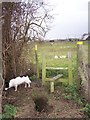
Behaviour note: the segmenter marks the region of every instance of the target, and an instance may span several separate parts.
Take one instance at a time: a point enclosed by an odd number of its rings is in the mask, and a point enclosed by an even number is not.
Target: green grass
[[[22,56],[26,55],[25,58],[26,56],[25,60],[26,58],[28,65],[31,61],[34,65],[36,63],[35,58],[35,44],[37,44],[37,46],[38,50],[37,48],[38,58],[40,71],[41,73],[42,65],[42,58],[43,54],[45,54],[46,66],[55,67],[67,67],[68,65],[68,57],[65,59],[54,59],[54,57],[55,55],[60,56],[64,55],[68,56],[68,52],[71,51],[72,53],[72,66],[73,70],[72,71],[73,77],[73,81],[77,81],[76,76],[77,78],[77,43],[75,42],[53,42],[55,43],[51,45],[51,44],[52,43],[48,42],[43,43],[45,42],[39,43],[41,42],[35,42],[37,43],[33,43],[31,49],[30,48],[31,44],[32,43],[28,44],[27,49],[26,51],[23,51],[23,55]],[[57,74],[62,74],[63,72],[63,78],[59,78],[61,79],[58,81],[61,81],[65,86],[63,87],[64,89],[63,97],[66,99],[70,100],[70,99],[75,101],[80,105],[84,104],[82,103],[82,99],[78,93],[78,89],[77,91],[76,86],[75,84],[71,86],[67,86],[68,80],[68,70],[58,70],[60,71],[52,70],[47,70],[47,77],[52,77],[56,75]],[[87,64],[88,60],[87,54],[88,50],[88,46],[87,42],[84,42],[83,44],[84,50],[85,48],[84,54],[85,52],[85,57],[83,54],[83,58],[86,64]],[[86,105],[84,109],[84,112],[88,114],[89,117],[90,115],[90,105]],[[55,82],[55,89],[57,89],[57,85],[58,86],[60,82],[58,83],[59,82]],[[49,84],[47,81],[47,90],[49,90]],[[35,92],[32,92],[33,96],[36,96]],[[32,79],[34,79],[33,76]],[[66,45],[66,49],[65,47]],[[68,47],[69,45],[69,49]]]
[[[56,42],[52,45],[49,43],[37,44],[38,46],[38,52],[39,64],[43,63],[42,62],[42,58],[43,60],[42,56],[43,52],[45,54],[46,66],[55,67],[68,67],[68,53],[70,50],[72,53],[72,60],[73,74],[75,78],[76,74],[76,68],[77,62],[76,57],[77,57],[76,53],[77,55],[77,51],[76,47],[77,49],[77,45],[76,43],[66,42]],[[47,77],[55,76],[57,74],[62,73],[64,74],[64,78],[67,77],[68,77],[68,70],[62,70],[56,71],[52,70],[48,70],[47,73]],[[55,55],[60,56],[64,55],[67,56],[67,58],[63,59],[55,59],[54,57]],[[69,47],[69,48],[67,47],[68,45]]]
[[[73,74],[72,72],[73,76],[73,79],[76,79],[77,72],[76,74],[77,68],[77,42],[53,42],[55,43],[51,45],[51,43],[49,42],[36,42],[32,43],[29,43],[26,48],[25,50],[25,47],[22,53],[22,58],[26,57],[25,58],[25,60],[27,64],[31,63],[35,64],[36,63],[35,56],[35,46],[37,43],[37,47],[38,59],[39,63],[40,75],[41,73],[42,65],[42,61],[43,57],[42,59],[43,54],[45,54],[46,66],[55,67],[68,67],[68,57],[64,59],[54,59],[54,57],[55,55],[60,56],[64,55],[68,56],[68,52],[71,51],[72,53],[72,65],[73,71],[72,69]],[[63,71],[58,71],[64,74],[64,77],[69,77],[65,74],[69,74],[67,73],[68,71],[66,70],[61,70]],[[49,72],[51,76],[51,72],[54,76],[54,72],[55,74],[57,73],[58,75],[58,72],[55,73],[55,72],[56,71],[52,72],[48,70],[47,73],[48,71],[47,75],[49,76]],[[87,52],[87,42],[84,42],[84,46],[86,49]],[[86,62],[87,57],[87,53],[86,56],[83,56]],[[69,49],[68,47],[69,45]]]
[[[62,86],[63,92],[62,97],[63,95],[64,99],[70,100],[74,100],[77,104],[82,105],[83,105],[82,98],[79,93],[77,87],[77,85],[75,84],[71,85],[67,85],[69,86],[65,85]]]
[[[84,113],[90,118],[90,103],[86,103],[85,107],[81,110],[85,112]]]
[[[43,57],[42,59],[43,54],[45,54],[46,66],[55,67],[68,67],[68,53],[70,50],[72,53],[72,67],[75,68],[76,68],[77,63],[76,62],[77,45],[76,42],[54,42],[54,43],[52,46],[50,42],[45,42],[39,43],[41,42],[37,42],[35,43],[31,43],[26,46],[25,45],[26,49],[24,48],[22,52],[22,59],[26,59],[25,60],[27,64],[31,63],[35,64],[36,63],[35,56],[35,47],[36,43],[37,45],[38,50],[37,48],[38,58],[40,71],[42,68],[42,61]],[[67,58],[63,59],[55,59],[54,57],[55,55],[60,56],[64,55],[67,56]],[[64,77],[66,76],[67,78],[67,75],[65,75],[69,72],[66,70],[62,70],[62,71],[60,70],[59,72],[64,73]],[[47,71],[49,72],[47,74],[49,75],[50,72],[51,75],[51,72],[54,76],[54,72]],[[75,74],[76,69],[74,69],[73,71]],[[68,47],[69,45],[69,49]],[[58,72],[56,73],[58,74]]]
[[[74,53],[75,53],[76,45],[76,43],[72,43],[68,42],[70,43],[66,42],[62,43],[63,42],[56,43],[56,42],[52,45],[48,42],[46,43],[41,43],[43,44],[37,43],[32,44],[32,47],[29,47],[31,46],[31,42],[29,46],[29,43],[27,46],[28,46],[26,50],[25,51],[25,47],[23,53],[22,51],[23,54],[28,53],[26,54],[27,60],[28,61],[29,60],[35,62],[35,58],[34,54],[35,44],[37,44],[38,50],[37,49],[39,61],[40,64],[42,61],[42,54],[45,53],[46,54],[46,58],[47,62],[51,61],[49,59],[51,56],[52,58],[53,59],[55,55],[60,55],[58,56],[63,55],[67,55],[68,51],[70,50]],[[69,46],[69,48],[62,48],[66,46]]]

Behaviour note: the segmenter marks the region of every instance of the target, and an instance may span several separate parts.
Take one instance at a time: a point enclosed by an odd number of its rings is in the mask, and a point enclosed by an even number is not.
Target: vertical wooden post
[[[46,75],[46,64],[45,53],[43,53],[42,58],[42,85],[46,84],[45,83]]]
[[[37,76],[37,80],[39,77],[39,69],[38,58],[37,49],[37,45],[35,45],[35,52],[36,64],[36,68]]]
[[[88,41],[88,100],[90,104],[90,38]],[[90,0],[88,3],[88,33],[90,37]]]
[[[90,104],[90,65],[89,67],[90,63],[88,66],[88,101]],[[90,60],[90,59],[89,58],[89,60]]]
[[[81,88],[80,87],[80,83],[81,83],[80,79],[79,70],[80,65],[81,67],[82,59],[82,46],[83,42],[82,41],[78,41],[80,42],[77,42],[77,80],[76,81],[77,85],[77,89]]]
[[[51,81],[50,84],[50,92],[53,93],[54,91],[54,81]]]
[[[90,40],[88,40],[88,101],[90,104]],[[89,7],[90,7],[90,6],[89,5]]]
[[[72,75],[72,55],[70,50],[68,53],[68,63],[69,61],[68,66],[68,73],[69,81],[69,85],[72,85],[73,84]]]

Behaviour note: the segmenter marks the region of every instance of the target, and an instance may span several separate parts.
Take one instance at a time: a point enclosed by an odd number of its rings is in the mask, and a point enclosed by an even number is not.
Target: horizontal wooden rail
[[[57,70],[64,69],[68,69],[68,67],[46,67],[47,71],[49,69]]]

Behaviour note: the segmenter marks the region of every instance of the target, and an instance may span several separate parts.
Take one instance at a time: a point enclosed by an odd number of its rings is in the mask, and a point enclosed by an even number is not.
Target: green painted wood
[[[57,80],[63,76],[64,75],[60,74],[52,78],[46,78],[46,70],[50,69],[54,70],[52,69],[57,70],[64,69],[68,70],[68,74],[69,80],[68,81],[69,85],[73,84],[72,73],[72,56],[71,52],[72,51],[68,52],[68,67],[62,68],[64,67],[55,67],[57,68],[53,67],[46,67],[46,64],[45,53],[43,53],[42,58],[42,85],[45,85],[46,80],[48,82],[50,82],[50,91],[51,93],[54,92],[54,84],[55,80]],[[66,80],[63,81],[65,82],[66,81],[67,84],[67,81]]]
[[[51,69],[54,70],[59,70],[66,69],[67,71],[68,67],[46,67],[47,70]]]
[[[52,77],[54,78],[50,78],[46,79],[46,81],[53,82],[58,79],[62,77],[64,75],[62,74],[57,74],[59,75]]]
[[[49,78],[45,80],[49,82],[50,82],[50,92],[53,93],[54,91],[55,84],[54,86],[55,79],[56,80],[57,80],[63,76],[62,74],[58,74],[58,75],[52,78]]]
[[[52,82],[54,81],[50,82],[50,92],[53,93],[54,91],[54,82]]]
[[[45,83],[46,77],[46,64],[45,53],[43,53],[42,58],[42,85],[46,84]]]
[[[37,45],[35,45],[35,53],[36,63],[36,67],[37,79],[39,78],[39,69],[38,56],[37,49]]]
[[[80,83],[81,83],[80,79],[79,70],[80,65],[81,67],[82,59],[82,44],[77,44],[77,80],[76,81],[77,85],[77,89],[79,89],[81,85]]]
[[[71,52],[72,51],[68,52],[68,72],[69,82],[68,80],[70,86],[71,85],[73,84],[72,73],[72,56]]]

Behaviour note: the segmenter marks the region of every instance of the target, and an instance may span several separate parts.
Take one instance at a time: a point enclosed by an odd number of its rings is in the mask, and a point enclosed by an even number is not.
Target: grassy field
[[[72,55],[72,64],[73,78],[75,79],[77,73],[76,74],[77,66],[77,42],[56,42],[52,43],[48,42],[32,42],[34,43],[30,43],[25,47],[28,47],[24,49],[24,55],[27,63],[31,63],[36,64],[35,55],[35,45],[37,45],[37,50],[39,65],[40,71],[42,68],[42,64],[43,54],[45,54],[46,66],[49,67],[68,67],[68,52],[71,51]],[[51,75],[52,77],[52,73],[54,77],[55,74],[63,73],[64,75],[64,77],[68,77],[68,70],[59,70],[58,72],[58,69],[55,73],[55,71],[49,71],[48,69],[47,74],[47,76]],[[84,42],[84,45],[87,50],[87,44],[88,43]],[[66,56],[66,58],[65,59],[61,59],[60,56]],[[56,58],[55,60],[55,56],[58,56],[57,60]]]
[[[77,46],[76,42],[54,42],[53,44],[49,42],[37,42],[35,43],[36,42],[32,43],[31,45],[31,43],[27,45],[22,54],[23,57],[24,55],[27,64],[31,63],[36,64],[35,55],[35,45],[37,45],[37,51],[39,64],[40,72],[41,73],[42,66],[43,54],[45,54],[46,66],[49,67],[68,67],[68,52],[71,51],[72,55],[72,66],[74,74],[75,74],[76,67],[77,63],[76,64],[77,50]],[[48,78],[50,76],[55,76],[56,74],[63,73],[65,78],[66,77],[68,76],[68,70],[56,70],[58,71],[52,70],[53,71],[49,70],[48,69],[47,74]],[[66,56],[66,58],[61,59],[60,56]],[[58,56],[57,60],[56,58],[55,60],[55,56]]]
[[[48,42],[44,43],[35,43],[33,44],[33,48],[32,52],[30,52],[32,51],[28,52],[29,57],[28,55],[29,58],[31,53],[32,54],[34,55],[34,44],[36,44],[38,48],[38,51],[37,49],[39,63],[42,63],[42,55],[45,54],[45,59],[46,57],[47,66],[49,63],[49,66],[53,66],[57,67],[61,66],[59,67],[67,65],[68,61],[67,62],[67,58],[63,60],[64,59],[54,59],[55,54],[57,56],[62,56],[63,55],[68,56],[68,52],[71,51],[72,53],[72,60],[75,60],[76,58],[76,52],[77,48],[76,43],[67,43],[69,42],[64,43],[60,42],[56,43],[56,42],[53,44],[52,44]],[[35,56],[31,56],[33,57],[33,63],[35,63]]]

